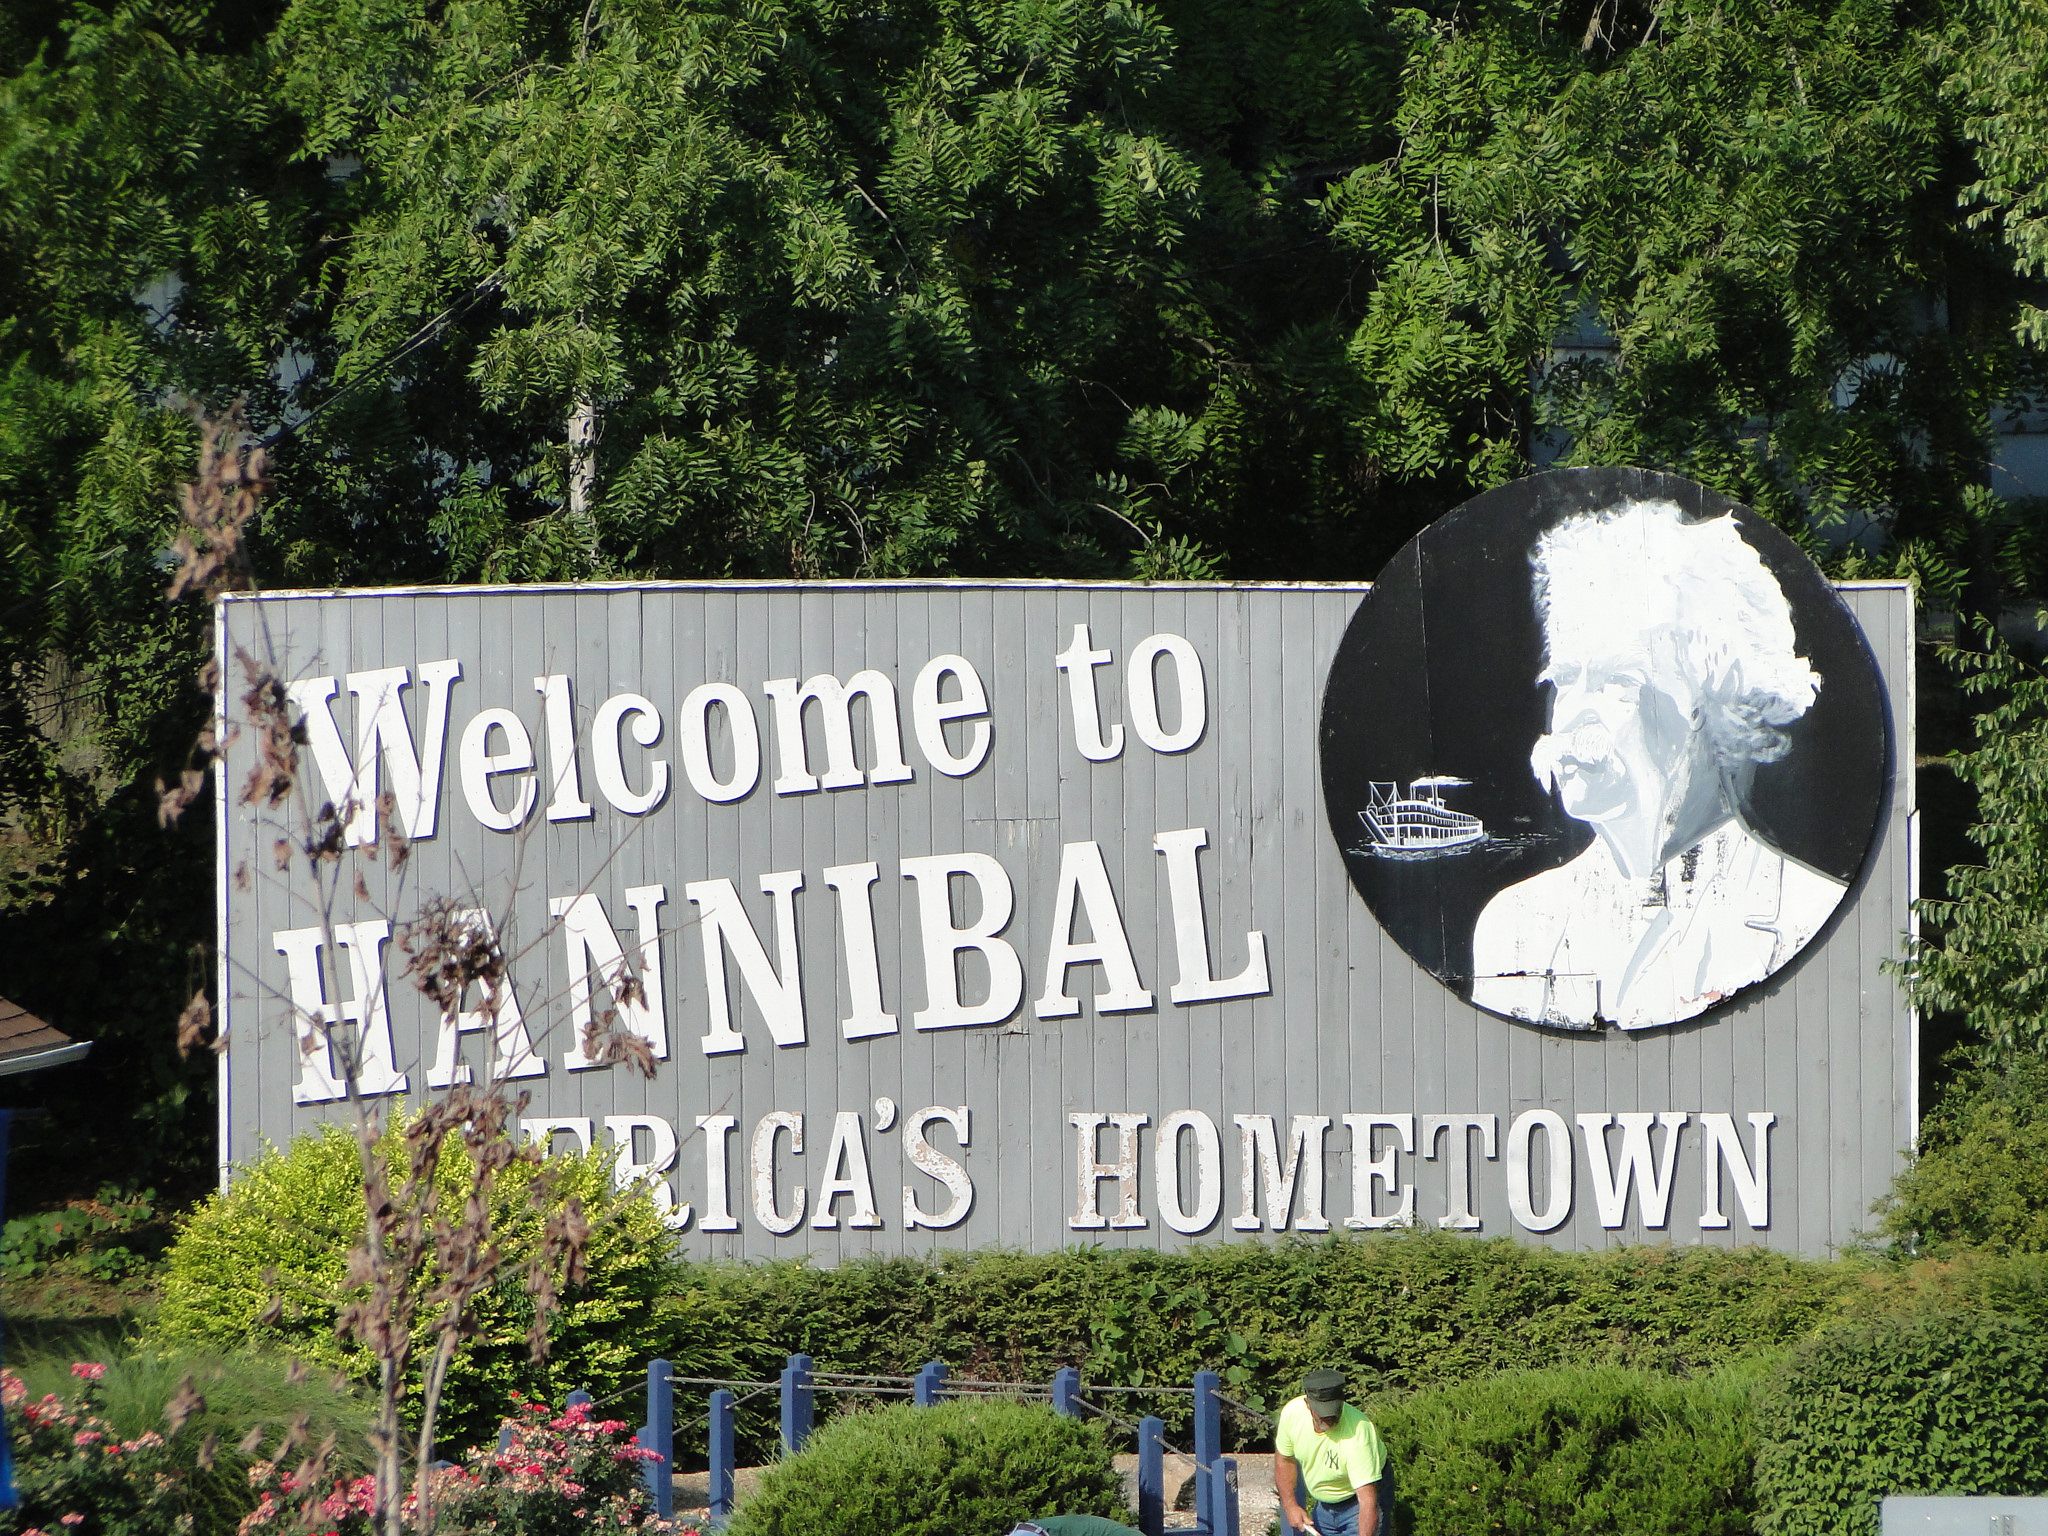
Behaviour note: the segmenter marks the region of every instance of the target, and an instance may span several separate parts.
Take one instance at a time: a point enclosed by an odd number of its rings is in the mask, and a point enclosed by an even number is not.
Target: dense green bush
[[[1000,1401],[957,1401],[930,1408],[900,1406],[846,1415],[822,1428],[800,1453],[770,1468],[758,1489],[735,1513],[730,1536],[957,1536],[1008,1531],[1019,1519],[1054,1514],[1126,1515],[1109,1448],[1094,1424],[1060,1417],[1044,1406]]]
[[[364,1222],[358,1154],[349,1134],[331,1127],[262,1158],[226,1190],[208,1198],[184,1221],[167,1257],[162,1303],[150,1327],[150,1341],[165,1347],[271,1345],[367,1380],[372,1366],[367,1351],[336,1336],[337,1312],[348,1301],[347,1258]],[[567,1157],[554,1162],[558,1198],[579,1197],[590,1224],[585,1285],[566,1291],[551,1328],[552,1358],[538,1368],[529,1361],[527,1339],[533,1304],[525,1284],[525,1264],[539,1245],[544,1218],[531,1199],[532,1166],[515,1162],[495,1183],[491,1223],[506,1258],[499,1279],[474,1308],[475,1333],[464,1342],[451,1369],[439,1423],[447,1440],[459,1444],[493,1436],[515,1390],[557,1401],[579,1385],[602,1391],[627,1380],[661,1350],[654,1308],[677,1279],[670,1235],[645,1188],[614,1189],[609,1156]],[[452,1145],[440,1168],[445,1215],[456,1218],[467,1177],[466,1159]],[[387,1138],[383,1155],[395,1156],[395,1143]]]
[[[1766,1536],[1875,1536],[1881,1498],[1895,1494],[2035,1494],[2048,1492],[2048,1346],[2037,1288],[2029,1295],[2009,1286],[2002,1299],[2019,1301],[2021,1309],[1991,1308],[1976,1301],[1957,1307],[1921,1308],[1827,1331],[1800,1351],[1758,1408],[1757,1529]]]
[[[1919,1154],[1898,1176],[1880,1212],[1882,1233],[1899,1252],[1939,1257],[1974,1249],[2022,1253],[2048,1252],[2048,1061],[2018,1056],[1998,1070],[1982,1069],[1958,1079],[1922,1122]]]
[[[974,1377],[1042,1382],[1060,1365],[1079,1365],[1087,1381],[1184,1386],[1198,1368],[1222,1369],[1228,1395],[1269,1411],[1295,1391],[1302,1371],[1318,1363],[1341,1363],[1368,1392],[1449,1384],[1539,1361],[1617,1364],[1684,1375],[1797,1340],[1865,1298],[1877,1265],[1817,1263],[1758,1250],[1644,1248],[1572,1253],[1420,1232],[1302,1243],[1211,1245],[1176,1254],[1082,1250],[1039,1256],[997,1253],[855,1263],[824,1271],[792,1263],[695,1269],[690,1294],[736,1326],[726,1337],[747,1379],[762,1379],[791,1351],[810,1353],[822,1368],[906,1372],[935,1357]],[[1186,1397],[1146,1404],[1184,1434]],[[1260,1444],[1263,1428],[1235,1414],[1226,1423],[1238,1444]]]
[[[1421,1391],[1373,1409],[1395,1463],[1397,1492],[1396,1531],[1440,1536],[1484,1532],[1545,1536],[1562,1530],[1591,1536],[1746,1536],[1752,1527],[1750,1398],[1765,1367],[1759,1359],[1686,1380],[1606,1365],[1505,1372],[1451,1387]]]

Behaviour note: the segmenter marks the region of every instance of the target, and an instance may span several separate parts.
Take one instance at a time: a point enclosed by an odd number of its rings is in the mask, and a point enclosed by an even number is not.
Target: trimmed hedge
[[[1447,1536],[1479,1532],[1534,1536],[1566,1531],[1592,1536],[1749,1536],[1753,1519],[1751,1399],[1767,1363],[1756,1359],[1701,1377],[1678,1379],[1609,1365],[1506,1372],[1463,1385],[1424,1391],[1371,1408],[1394,1460],[1397,1536]]]
[[[336,1336],[338,1311],[348,1301],[347,1258],[364,1221],[358,1153],[351,1134],[332,1126],[260,1159],[225,1190],[208,1197],[184,1220],[167,1255],[162,1302],[146,1334],[153,1348],[273,1348],[370,1380],[375,1366],[367,1351]],[[551,1332],[552,1357],[538,1368],[529,1361],[527,1337],[534,1309],[525,1282],[525,1265],[540,1243],[543,1219],[529,1198],[533,1166],[517,1161],[496,1181],[492,1199],[492,1227],[506,1257],[498,1281],[474,1307],[475,1334],[462,1344],[448,1377],[439,1429],[447,1444],[475,1443],[494,1435],[515,1391],[558,1403],[575,1386],[603,1391],[630,1380],[663,1346],[657,1303],[675,1288],[681,1265],[671,1256],[672,1237],[645,1189],[615,1190],[608,1155],[555,1159],[558,1191],[580,1198],[590,1224],[585,1286],[565,1293]],[[446,1218],[457,1219],[468,1175],[465,1153],[451,1144],[441,1166],[441,1197]],[[415,1339],[427,1337],[433,1314],[424,1308]],[[262,1320],[274,1296],[283,1305],[275,1322]],[[383,1155],[401,1155],[388,1135]]]
[[[2048,1311],[2007,1277],[2002,1299],[2022,1303],[2003,1311],[1976,1306],[1891,1316],[1826,1332],[1800,1351],[1758,1410],[1758,1531],[1766,1536],[1875,1536],[1882,1497],[1897,1494],[2048,1494]]]
[[[1094,1424],[1060,1418],[1045,1406],[999,1401],[958,1401],[927,1408],[899,1406],[844,1415],[821,1429],[800,1453],[769,1468],[756,1492],[736,1510],[729,1536],[958,1536],[1009,1531],[1020,1519],[1057,1514],[1091,1514],[1128,1519],[1108,1446]]]
[[[1198,1368],[1222,1369],[1228,1395],[1270,1412],[1296,1391],[1303,1370],[1324,1362],[1346,1366],[1363,1394],[1447,1385],[1538,1362],[1615,1365],[1685,1375],[1795,1342],[1866,1300],[1875,1265],[1813,1262],[1757,1250],[1638,1248],[1573,1254],[1451,1234],[1402,1233],[1275,1244],[1223,1244],[1172,1254],[1084,1249],[1036,1257],[1005,1252],[857,1262],[826,1271],[794,1263],[696,1267],[678,1301],[719,1320],[735,1376],[763,1380],[792,1352],[812,1354],[821,1368],[909,1374],[927,1359],[945,1359],[959,1375],[1039,1383],[1061,1365],[1077,1365],[1092,1382],[1185,1385]],[[1148,1402],[1178,1439],[1187,1431],[1186,1398]],[[1239,1446],[1263,1446],[1264,1428],[1233,1414],[1225,1426]],[[678,1329],[669,1346],[687,1351],[694,1340]]]

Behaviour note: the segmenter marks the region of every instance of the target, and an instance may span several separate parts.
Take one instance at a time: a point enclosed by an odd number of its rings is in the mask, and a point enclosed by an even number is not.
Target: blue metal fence
[[[1084,1383],[1077,1367],[1062,1367],[1046,1386],[953,1378],[944,1362],[929,1361],[912,1377],[817,1372],[810,1356],[791,1355],[775,1382],[745,1382],[679,1377],[667,1360],[651,1360],[645,1374],[646,1422],[635,1432],[636,1443],[654,1453],[643,1473],[656,1512],[666,1519],[673,1515],[677,1386],[709,1387],[705,1403],[709,1518],[714,1529],[723,1525],[734,1509],[737,1462],[736,1413],[744,1403],[772,1392],[777,1398],[783,1454],[797,1453],[814,1430],[820,1391],[869,1396],[907,1395],[919,1406],[930,1406],[955,1396],[1019,1396],[1043,1399],[1064,1416],[1101,1418],[1132,1433],[1137,1457],[1137,1523],[1144,1536],[1163,1536],[1166,1518],[1165,1441],[1163,1418],[1149,1414],[1133,1422],[1090,1399],[1116,1395],[1185,1396],[1192,1398],[1195,1536],[1240,1536],[1236,1460],[1222,1454],[1222,1412],[1226,1403],[1217,1371],[1197,1371],[1189,1387],[1139,1387]],[[587,1390],[570,1393],[567,1404],[596,1406]],[[603,1401],[610,1402],[639,1390],[628,1388]]]

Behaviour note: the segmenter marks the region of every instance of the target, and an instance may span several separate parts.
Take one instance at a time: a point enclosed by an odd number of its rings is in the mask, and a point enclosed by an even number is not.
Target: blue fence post
[[[586,1389],[578,1388],[569,1393],[564,1406],[571,1409],[580,1406],[588,1407],[593,1401],[592,1395]]]
[[[1080,1418],[1080,1371],[1074,1367],[1062,1367],[1055,1372],[1050,1389],[1051,1405],[1055,1412],[1065,1417]]]
[[[801,1450],[810,1435],[814,1422],[814,1392],[811,1380],[812,1357],[802,1354],[792,1354],[780,1377],[781,1435],[784,1454],[792,1455]]]
[[[1141,1419],[1138,1427],[1137,1462],[1137,1491],[1138,1527],[1143,1536],[1162,1536],[1165,1528],[1164,1446],[1164,1421],[1157,1415],[1148,1415]]]
[[[1218,1536],[1238,1536],[1240,1524],[1236,1458],[1220,1457],[1214,1463],[1210,1474],[1213,1484],[1210,1503],[1212,1513],[1219,1522]]]
[[[1221,1454],[1221,1405],[1219,1397],[1221,1378],[1217,1372],[1205,1370],[1196,1373],[1193,1379],[1193,1452],[1195,1464],[1195,1514],[1197,1527],[1209,1536],[1224,1536],[1220,1523],[1222,1512],[1214,1498],[1214,1484],[1208,1473]]]
[[[655,1359],[647,1367],[647,1415],[644,1445],[661,1459],[645,1464],[644,1475],[658,1516],[665,1519],[672,1517],[674,1500],[673,1409],[672,1368],[667,1360]]]
[[[736,1405],[735,1393],[721,1387],[710,1394],[708,1407],[709,1519],[713,1527],[722,1527],[734,1507],[736,1452],[734,1413]]]
[[[919,1406],[933,1406],[942,1399],[944,1383],[948,1374],[946,1365],[938,1360],[926,1363],[919,1371],[915,1380],[913,1395],[914,1403]]]
[[[509,1449],[514,1437],[514,1426],[508,1422],[501,1426],[497,1442],[497,1449],[501,1454]]]

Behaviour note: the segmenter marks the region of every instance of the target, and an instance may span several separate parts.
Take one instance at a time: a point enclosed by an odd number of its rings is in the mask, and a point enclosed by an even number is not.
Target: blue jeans
[[[1359,1536],[1359,1504],[1355,1498],[1340,1504],[1315,1503],[1311,1510],[1312,1521],[1319,1536]]]

